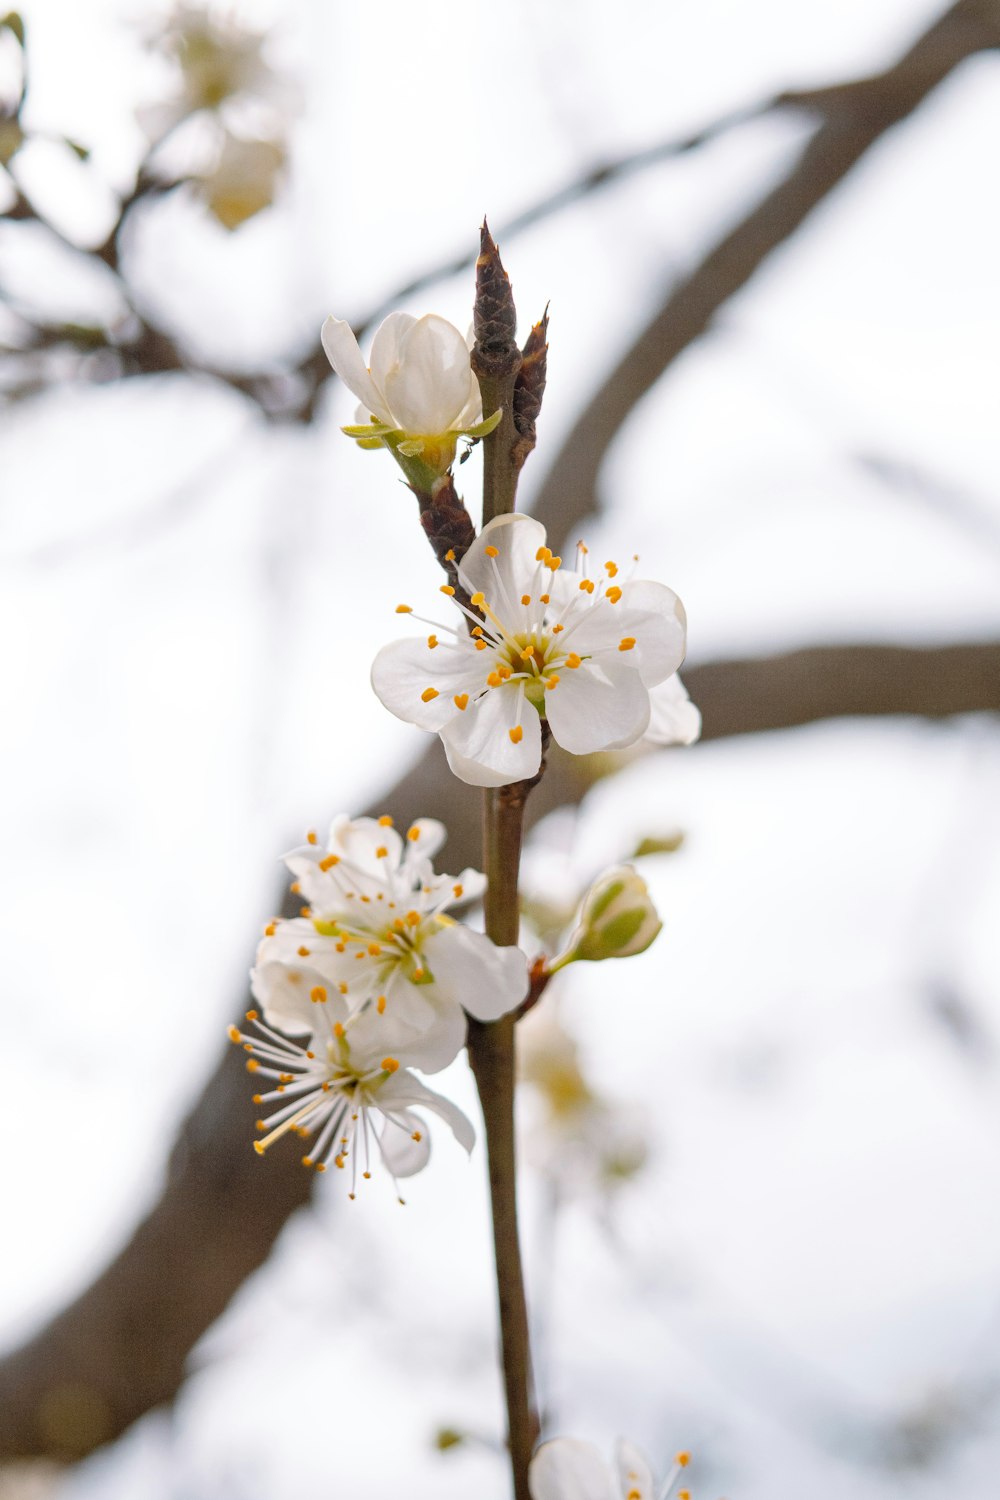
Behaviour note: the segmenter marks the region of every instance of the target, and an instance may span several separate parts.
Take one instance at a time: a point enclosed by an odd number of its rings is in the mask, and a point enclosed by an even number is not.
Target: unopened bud
[[[577,960],[597,961],[631,956],[645,951],[660,932],[662,924],[649,895],[646,883],[631,865],[621,865],[607,871],[594,882],[584,899],[576,926],[566,952],[550,964],[551,972]]]

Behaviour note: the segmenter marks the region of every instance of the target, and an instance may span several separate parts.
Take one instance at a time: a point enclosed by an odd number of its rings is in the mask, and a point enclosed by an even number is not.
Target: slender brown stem
[[[539,1428],[532,1386],[529,1327],[517,1222],[514,1116],[515,1070],[515,1015],[510,1015],[495,1023],[469,1022],[468,1051],[481,1102],[487,1144],[504,1380],[508,1419],[508,1437],[515,1500],[528,1500],[527,1471]],[[506,945],[516,943],[518,934],[518,877],[526,786],[517,784],[484,793],[484,844],[489,885],[485,903],[486,931],[495,943]]]

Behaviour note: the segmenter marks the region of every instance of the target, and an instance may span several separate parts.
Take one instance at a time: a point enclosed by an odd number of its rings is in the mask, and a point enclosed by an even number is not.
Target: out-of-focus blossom
[[[643,738],[648,743],[665,746],[674,744],[687,745],[695,743],[700,737],[702,726],[701,714],[696,705],[692,703],[679,675],[675,673],[650,691],[650,719]]]
[[[253,1143],[259,1155],[290,1131],[309,1144],[302,1164],[324,1172],[330,1164],[351,1170],[351,1198],[355,1195],[359,1172],[367,1180],[376,1153],[395,1180],[419,1172],[429,1159],[430,1143],[424,1122],[411,1111],[416,1106],[441,1116],[465,1150],[472,1151],[475,1130],[456,1105],[426,1087],[406,1066],[416,1059],[398,1044],[388,1051],[393,1039],[374,1009],[352,1015],[344,997],[334,990],[321,998],[301,996],[302,1016],[312,1031],[309,1047],[301,1045],[263,1024],[255,1010],[247,1014],[253,1033],[230,1029],[230,1039],[248,1052],[247,1071],[270,1086],[253,1097],[258,1106],[275,1106],[274,1111],[256,1122],[262,1137]]]
[[[308,903],[308,915],[270,925],[258,951],[251,984],[269,1022],[297,1032],[308,1030],[316,1009],[303,999],[314,993],[338,994],[352,1014],[366,1007],[396,1048],[404,1047],[413,1064],[431,1073],[448,1065],[465,1043],[467,1013],[482,1021],[493,1021],[518,1005],[528,991],[528,960],[518,947],[496,947],[489,938],[446,915],[449,908],[482,895],[486,878],[469,868],[457,876],[433,873],[432,857],[447,838],[443,825],[431,819],[417,821],[403,838],[392,826],[392,819],[336,817],[324,847],[316,839],[285,857],[297,890]]]
[[[619,566],[609,561],[597,577],[589,573],[586,548],[580,547],[580,569],[565,569],[547,546],[544,526],[525,515],[502,515],[487,524],[459,567],[459,580],[471,597],[472,610],[460,605],[473,630],[438,625],[428,638],[397,641],[381,649],[374,662],[371,681],[382,702],[398,717],[440,735],[453,773],[473,785],[497,786],[534,776],[540,765],[543,718],[561,747],[580,755],[633,744],[648,731],[652,713],[651,692],[672,676],[683,661],[687,631],[683,606],[672,590],[657,582],[619,578]]]
[[[278,174],[285,161],[285,149],[279,142],[268,140],[244,140],[227,131],[217,163],[212,171],[199,180],[199,192],[213,216],[228,230],[233,230],[273,203]]]
[[[669,1474],[658,1489],[650,1466],[640,1451],[627,1440],[618,1439],[614,1473],[605,1462],[598,1449],[588,1442],[570,1438],[557,1438],[541,1445],[533,1457],[529,1470],[529,1488],[533,1500],[668,1500],[689,1461],[688,1453],[678,1453]],[[676,1500],[689,1500],[688,1490],[679,1490]]]
[[[174,97],[139,109],[139,122],[154,140],[162,138],[168,131],[192,115],[203,111],[217,113],[234,101],[277,107],[283,114],[289,93],[283,80],[273,70],[265,57],[266,37],[243,26],[235,20],[209,7],[182,4],[150,37],[151,45],[168,57],[178,68],[178,87]]]
[[[549,1180],[560,1198],[581,1196],[601,1201],[645,1167],[649,1153],[650,1124],[641,1105],[619,1103],[597,1092],[583,1069],[576,1040],[561,1022],[557,1006],[548,998],[518,1025],[518,1061],[520,1078],[541,1107],[531,1113],[525,1137],[525,1152],[533,1167]]]
[[[621,865],[608,870],[594,881],[584,898],[576,924],[565,951],[549,965],[551,972],[577,960],[595,961],[632,956],[646,951],[662,929],[662,923],[651,900],[646,882],[631,865]]]
[[[469,344],[456,327],[433,313],[417,319],[405,313],[393,313],[382,322],[373,339],[368,367],[349,323],[329,316],[322,329],[322,344],[337,375],[359,400],[358,424],[342,428],[364,448],[388,447],[407,470],[406,459],[426,470],[426,482],[445,474],[454,461],[458,437],[479,438],[493,430],[501,416],[499,412],[483,422],[480,388],[471,367]]]

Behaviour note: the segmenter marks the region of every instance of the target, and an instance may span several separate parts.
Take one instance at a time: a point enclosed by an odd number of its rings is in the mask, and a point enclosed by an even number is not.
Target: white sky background
[[[683,827],[685,851],[647,863],[668,929],[647,958],[566,979],[563,1007],[607,1096],[642,1113],[653,1163],[606,1216],[584,1203],[567,1212],[547,1270],[540,1189],[528,1181],[526,1234],[533,1285],[553,1285],[542,1363],[557,1429],[605,1441],[628,1431],[659,1461],[689,1444],[696,1500],[994,1495],[1000,1232],[995,1183],[1000,1102],[992,1050],[964,1051],[933,1016],[949,990],[997,1037],[1000,743],[994,723],[825,725],[651,759],[599,789],[576,830],[550,829],[578,870],[620,858],[642,834]],[[5,643],[0,875],[7,964],[6,1135],[0,1182],[17,1230],[4,1236],[0,1337],[14,1342],[93,1275],[154,1196],[172,1130],[209,1071],[278,879],[275,855],[310,827],[386,788],[423,739],[382,712],[366,685],[371,655],[397,631],[396,600],[434,607],[435,568],[386,456],[358,452],[337,431],[354,402],[333,385],[323,421],[309,432],[270,432],[228,391],[167,377],[121,387],[58,392],[0,422],[0,637]],[[995,147],[1000,120],[1000,61],[973,60],[864,163],[643,403],[609,457],[600,541],[676,587],[688,609],[692,660],[823,641],[987,638],[1000,628]],[[484,209],[495,226],[597,160],[694,127],[777,90],[855,76],[886,63],[943,6],[902,0],[824,5],[512,3],[502,25],[481,5],[346,7],[301,1],[284,12],[274,49],[302,83],[294,173],[279,207],[228,237],[184,202],[167,202],[135,236],[144,292],[198,349],[249,365],[311,339],[326,312],[355,317],[412,274],[473,240]],[[505,1494],[504,1469],[485,1451],[430,1452],[437,1424],[500,1431],[482,1171],[438,1133],[435,1160],[399,1210],[384,1182],[347,1206],[332,1183],[207,1340],[173,1419],[156,1416],[62,1482],[59,1500],[283,1500],[303,1493],[434,1500]],[[664,288],[791,160],[802,125],[770,119],[609,190],[502,247],[525,327],[552,298],[550,381],[526,499],[575,411]],[[36,162],[37,183],[81,236],[101,233],[99,174],[123,185],[140,142],[130,111],[163,83],[126,26],[153,6],[29,2],[35,121],[94,145],[92,171]],[[86,298],[65,269],[0,233],[0,269],[70,300]],[[932,1461],[922,1469],[890,1466],[893,1432],[927,1431]],[[467,322],[471,283],[463,279],[414,304]],[[858,461],[869,455],[913,469],[927,482],[891,488]],[[520,101],[502,132],[482,106],[495,78]],[[457,1064],[446,1085],[472,1111],[472,1088]]]

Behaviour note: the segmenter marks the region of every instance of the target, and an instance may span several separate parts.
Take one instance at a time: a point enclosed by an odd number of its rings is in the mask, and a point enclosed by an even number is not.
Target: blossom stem
[[[527,1473],[539,1428],[533,1393],[528,1318],[517,1222],[514,1114],[515,1070],[515,1016],[510,1015],[494,1023],[469,1022],[468,1051],[482,1106],[488,1157],[503,1366],[508,1420],[508,1438],[515,1500],[529,1500]],[[518,881],[524,806],[529,785],[519,783],[486,791],[484,805],[484,841],[488,887],[485,903],[486,931],[498,945],[516,944],[519,924]]]

